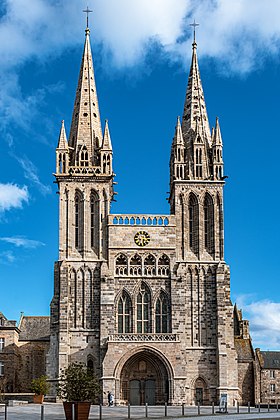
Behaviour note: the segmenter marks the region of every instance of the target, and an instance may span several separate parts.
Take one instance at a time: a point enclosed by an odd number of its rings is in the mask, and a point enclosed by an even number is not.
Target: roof
[[[236,338],[234,340],[235,346],[236,352],[237,350],[238,360],[240,361],[244,361],[253,360],[254,358],[254,353],[250,339]]]
[[[267,369],[280,369],[280,351],[260,351],[259,353],[261,356],[262,364],[262,368]]]
[[[19,341],[49,341],[50,337],[50,316],[23,316],[20,322],[19,328],[20,330]]]
[[[16,328],[16,321],[14,320],[8,320],[2,312],[0,312],[0,328],[7,328],[9,327]]]

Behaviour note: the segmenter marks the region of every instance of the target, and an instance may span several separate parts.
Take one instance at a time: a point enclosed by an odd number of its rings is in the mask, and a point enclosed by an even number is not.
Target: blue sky
[[[225,190],[225,236],[226,260],[231,268],[231,293],[233,302],[238,302],[250,322],[254,345],[267,349],[280,349],[279,240],[280,236],[278,178],[280,144],[279,140],[280,56],[280,1],[240,0],[231,1],[149,0],[91,0],[87,2],[72,0],[31,0],[32,6],[28,10],[21,0],[5,0],[0,5],[0,82],[1,86],[0,105],[1,172],[0,179],[0,252],[1,310],[9,319],[18,319],[21,311],[28,315],[47,315],[53,290],[53,266],[58,254],[58,199],[53,174],[55,167],[55,150],[62,118],[69,133],[73,105],[84,39],[85,17],[82,11],[87,5],[95,11],[90,15],[91,41],[95,64],[95,71],[102,122],[108,117],[114,152],[114,170],[117,175],[117,202],[112,205],[112,213],[168,213],[167,192],[169,188],[169,155],[177,115],[182,115],[191,51],[192,32],[189,24],[195,18],[200,24],[197,33],[199,63],[210,123],[214,125],[215,117],[219,115],[224,145],[225,174],[229,176]]]

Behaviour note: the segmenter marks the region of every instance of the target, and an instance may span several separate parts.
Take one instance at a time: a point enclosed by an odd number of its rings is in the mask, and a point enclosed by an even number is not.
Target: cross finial
[[[86,10],[83,10],[83,12],[87,13],[87,19],[86,23],[87,21],[87,26],[86,26],[88,29],[89,17],[89,13],[93,12],[94,11],[90,10],[88,6],[87,6]]]
[[[196,27],[200,25],[199,24],[195,22],[195,18],[194,21],[192,24],[189,25],[193,27],[193,44],[196,44]]]

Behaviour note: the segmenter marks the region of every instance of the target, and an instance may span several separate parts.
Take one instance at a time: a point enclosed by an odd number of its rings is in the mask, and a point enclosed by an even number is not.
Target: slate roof
[[[49,341],[50,337],[50,316],[22,316],[19,327],[20,331],[19,340],[22,341]]]
[[[267,369],[280,369],[280,351],[260,351],[259,353],[261,356],[261,360],[262,368]]]

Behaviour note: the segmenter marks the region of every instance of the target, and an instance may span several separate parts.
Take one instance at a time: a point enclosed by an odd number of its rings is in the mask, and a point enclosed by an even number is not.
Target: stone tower
[[[59,259],[55,265],[54,295],[51,305],[51,340],[50,351],[47,364],[47,371],[51,378],[57,378],[60,369],[67,366],[71,356],[77,352],[76,360],[81,359],[78,349],[83,348],[85,343],[90,343],[89,350],[90,354],[94,353],[98,359],[99,349],[100,303],[99,282],[102,274],[102,262],[105,271],[108,249],[107,224],[107,218],[113,194],[112,148],[108,124],[106,120],[103,136],[101,125],[90,42],[90,31],[87,27],[85,34],[85,42],[74,106],[69,141],[67,141],[63,120],[56,152],[56,171],[55,176],[59,191]],[[87,356],[87,351],[82,351],[83,356],[90,366],[93,362],[92,358]]]
[[[57,379],[60,369],[77,360],[91,367],[101,380],[104,392],[114,391],[116,404],[160,404],[166,402],[173,404],[216,403],[222,394],[227,394],[229,404],[239,397],[237,359],[234,343],[233,308],[230,299],[230,272],[224,260],[223,194],[224,183],[221,133],[218,120],[211,134],[209,125],[198,65],[196,41],[193,45],[193,53],[182,120],[178,117],[170,157],[170,215],[130,214],[110,214],[110,206],[113,196],[112,148],[107,121],[102,134],[89,38],[88,27],[73,114],[69,142],[62,124],[56,155],[56,179],[60,193],[59,234],[59,259],[55,266],[55,288],[51,308],[51,343],[48,361],[48,374],[53,381]]]

